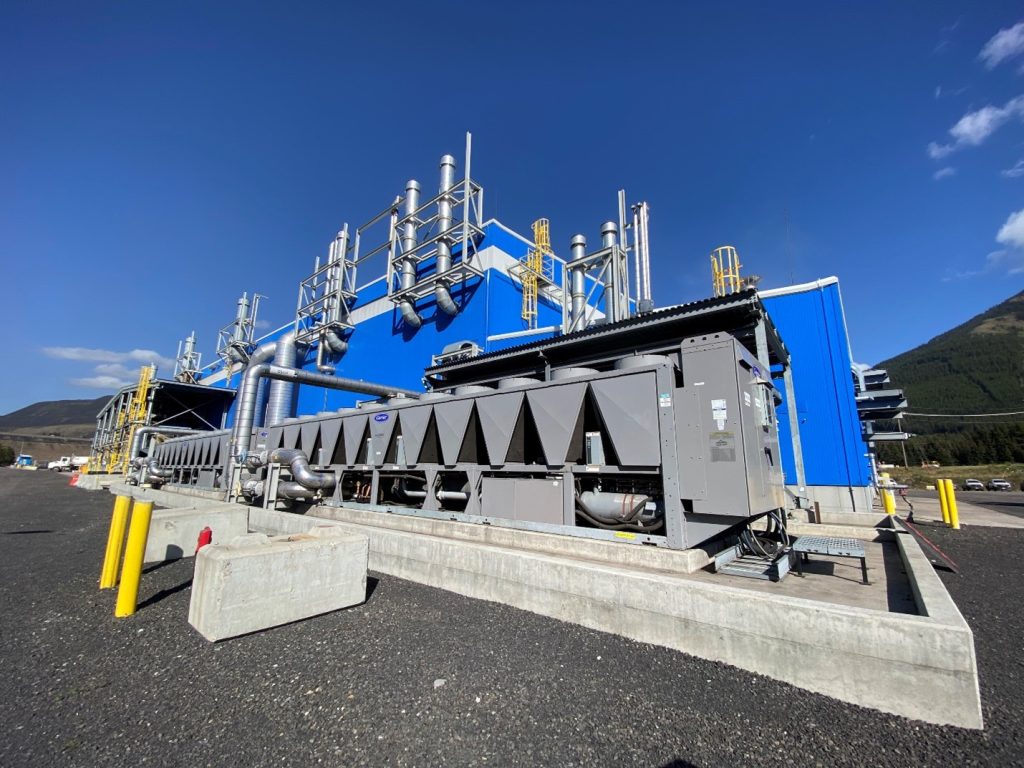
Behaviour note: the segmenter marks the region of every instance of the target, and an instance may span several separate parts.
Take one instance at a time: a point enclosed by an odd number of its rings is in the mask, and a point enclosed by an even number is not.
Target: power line
[[[904,412],[905,416],[926,417],[961,418],[975,418],[994,417],[1009,416],[1024,415],[1024,411],[1017,411],[1015,412],[987,413],[973,414],[945,414],[931,413],[909,412]]]

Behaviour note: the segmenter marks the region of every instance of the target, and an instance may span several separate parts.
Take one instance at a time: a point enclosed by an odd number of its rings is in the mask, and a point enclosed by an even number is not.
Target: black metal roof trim
[[[425,374],[430,375],[471,367],[475,365],[540,350],[571,344],[577,341],[647,326],[651,326],[682,318],[730,309],[747,308],[766,314],[755,290],[751,288],[721,297],[712,297],[655,311],[651,313],[634,317],[612,324],[599,325],[572,333],[513,346],[461,361],[439,365],[426,369]]]

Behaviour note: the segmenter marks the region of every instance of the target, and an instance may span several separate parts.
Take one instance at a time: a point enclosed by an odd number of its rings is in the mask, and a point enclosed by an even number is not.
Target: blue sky
[[[0,11],[0,297],[5,315],[0,333],[9,367],[0,396],[0,413],[40,400],[105,395],[152,356],[173,357],[179,339],[195,328],[206,361],[212,358],[217,328],[229,322],[242,289],[266,294],[261,316],[276,325],[292,320],[298,283],[344,221],[358,223],[385,206],[410,176],[434,183],[437,158],[446,151],[461,157],[464,131],[474,134],[474,175],[486,188],[487,213],[526,233],[535,217],[549,216],[556,250],[565,254],[569,237],[579,230],[596,239],[600,222],[614,216],[615,190],[650,201],[654,294],[660,306],[709,295],[708,251],[730,242],[766,288],[838,274],[856,357],[874,363],[925,341],[1024,287],[1024,212],[1024,153],[1024,8],[1018,3],[588,3],[400,3],[4,2]]]

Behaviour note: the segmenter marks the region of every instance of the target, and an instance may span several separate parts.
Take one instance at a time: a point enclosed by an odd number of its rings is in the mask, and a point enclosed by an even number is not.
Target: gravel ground
[[[964,576],[942,575],[975,631],[987,728],[983,733],[931,726],[848,705],[726,666],[385,576],[373,581],[366,605],[220,644],[208,644],[186,623],[192,560],[153,567],[143,576],[140,611],[130,619],[113,619],[114,593],[96,588],[112,497],[66,488],[67,477],[0,469],[0,723],[0,766],[97,765],[589,765],[999,765],[1024,764],[1024,664],[1021,653],[1024,619],[1019,592],[1024,531],[977,529],[955,533],[932,527],[927,533],[961,564]]]

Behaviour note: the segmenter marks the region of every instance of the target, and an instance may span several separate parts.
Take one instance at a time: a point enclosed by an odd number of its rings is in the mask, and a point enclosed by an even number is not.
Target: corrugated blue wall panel
[[[808,485],[866,486],[870,484],[869,465],[866,457],[867,447],[862,438],[850,368],[851,355],[838,284],[832,283],[801,292],[764,298],[764,303],[793,359],[793,375],[806,479]],[[784,401],[778,412],[783,465],[787,483],[796,484],[795,465],[791,449],[788,404],[779,381]]]

